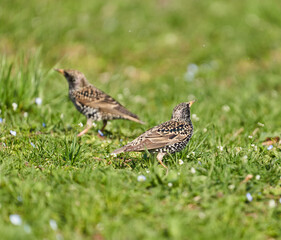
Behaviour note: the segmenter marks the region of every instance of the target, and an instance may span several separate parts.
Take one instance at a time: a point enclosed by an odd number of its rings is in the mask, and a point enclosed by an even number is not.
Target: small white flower
[[[196,99],[196,96],[192,94],[191,94],[187,96],[187,99]]]
[[[242,157],[242,161],[244,164],[248,162],[248,157],[249,156],[245,155]]]
[[[169,182],[168,185],[168,187],[172,187],[173,185],[173,183]]]
[[[199,117],[198,118],[196,114],[192,114],[192,116],[191,116],[194,121],[199,121],[200,118]]]
[[[257,146],[255,144],[251,144],[251,146],[255,149],[253,150],[257,151]]]
[[[207,128],[204,128],[203,131],[205,134],[207,132]]]
[[[28,116],[28,112],[24,112],[23,116],[25,117],[23,118],[27,118]]]
[[[267,147],[267,150],[269,150],[273,149],[273,145],[271,145]]]
[[[143,182],[146,181],[146,177],[143,175],[139,175],[137,178],[138,183],[139,182]]]
[[[223,146],[218,146],[217,148],[221,151],[223,151]]]
[[[61,112],[60,118],[63,119],[64,118],[64,114],[62,113]]]
[[[17,103],[12,103],[12,107],[15,112],[18,106]]]
[[[61,235],[63,234],[57,233],[56,236],[56,240],[64,240],[63,236]]]
[[[196,172],[195,168],[192,167],[191,170],[190,170],[192,174],[195,174]]]
[[[146,169],[146,173],[150,173],[150,170]]]
[[[253,198],[250,193],[247,193],[246,196],[247,199],[250,203],[253,199]]]
[[[99,222],[96,226],[96,228],[100,231],[102,231],[104,228],[103,224]]]
[[[264,124],[259,122],[258,121],[258,126],[263,127],[264,127]]]
[[[55,231],[56,231],[58,227],[56,221],[52,219],[50,219],[49,224],[51,228]]]
[[[115,153],[111,153],[112,158],[113,157],[117,157],[117,154]]]
[[[96,127],[97,126],[95,122],[93,122],[92,125],[94,127]]]
[[[235,189],[235,185],[232,184],[227,187],[231,190]]]
[[[123,100],[123,95],[122,94],[118,94],[117,97],[119,100]]]
[[[31,233],[32,229],[31,228],[28,224],[24,224],[24,231],[29,234]]]
[[[14,136],[16,136],[17,132],[16,134],[16,131],[10,130],[10,134]]]
[[[181,175],[181,173],[179,172],[176,174]]]
[[[275,200],[271,199],[271,201],[270,199],[268,204],[270,208],[272,208],[276,207],[276,203]]]
[[[184,163],[182,159],[179,159],[179,165],[185,164]]]
[[[256,180],[260,180],[260,175],[256,175],[255,179],[256,177]]]
[[[185,156],[188,158],[191,156],[187,155]]]
[[[199,212],[198,215],[198,216],[200,219],[204,219],[206,216],[207,215],[203,212]]]
[[[195,156],[195,152],[193,150],[191,153],[192,156]]]
[[[224,112],[229,112],[230,111],[230,107],[228,105],[224,105],[223,104],[222,109]]]
[[[17,196],[17,200],[20,202],[23,202],[23,200],[21,196]]]
[[[21,215],[15,214],[11,214],[9,217],[10,220],[13,225],[17,225],[18,226],[22,224],[22,220],[20,216]]]
[[[83,127],[83,123],[81,121],[78,125],[78,126]]]
[[[248,138],[251,139],[254,137],[250,135],[249,134]]]
[[[35,99],[35,102],[39,107],[42,103],[42,99],[38,97]]]
[[[281,198],[279,198],[279,202],[281,205]]]
[[[201,200],[201,197],[200,196],[196,196],[192,199],[196,202],[197,202]]]
[[[236,154],[238,154],[242,149],[242,147],[236,147],[235,150],[236,150]]]
[[[187,70],[184,76],[184,78],[188,81],[193,81],[193,80],[195,77],[199,69],[197,65],[193,63],[192,63],[188,65]]]

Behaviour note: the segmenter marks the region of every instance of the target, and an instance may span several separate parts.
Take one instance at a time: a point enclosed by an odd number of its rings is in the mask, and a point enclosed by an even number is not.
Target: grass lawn
[[[281,133],[281,45],[281,5],[276,1],[173,0],[135,1],[124,0],[106,1],[2,0],[0,11],[0,214],[0,239],[7,239],[186,239],[281,239],[281,145],[273,142],[262,145],[267,138],[280,137]],[[86,123],[85,117],[78,113],[68,98],[67,81],[52,68],[76,69],[83,72],[91,83],[108,93],[145,121],[146,126],[123,120],[110,121],[106,129],[107,140],[97,138],[97,131],[103,124],[99,123],[80,139],[75,136],[84,128],[78,123]],[[109,153],[132,140],[146,130],[169,119],[177,103],[197,99],[191,109],[194,128],[194,134],[185,151],[163,158],[169,169],[168,176],[155,157],[140,153],[126,153],[114,157]]]

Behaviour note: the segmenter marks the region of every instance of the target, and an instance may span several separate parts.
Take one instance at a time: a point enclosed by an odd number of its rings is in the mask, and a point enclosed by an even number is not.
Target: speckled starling
[[[101,132],[103,131],[106,125],[108,120],[119,119],[125,119],[133,121],[139,123],[143,124],[142,120],[139,120],[138,116],[134,114],[129,111],[118,102],[114,99],[102,91],[90,84],[87,80],[83,73],[76,70],[72,70],[54,69],[63,75],[67,79],[69,86],[69,97],[79,112],[87,117],[87,127],[77,136],[81,136],[87,132],[92,126],[92,121],[103,121],[103,126]]]
[[[193,126],[190,117],[190,108],[194,101],[185,102],[178,105],[174,108],[171,120],[170,120],[152,128],[147,131],[128,144],[114,151],[113,150],[113,154],[118,154],[123,152],[127,152],[136,151],[134,152],[146,151],[146,150],[152,153],[157,153],[157,159],[161,165],[167,168],[162,161],[163,157],[168,153],[178,152],[184,149],[192,136],[193,132]]]

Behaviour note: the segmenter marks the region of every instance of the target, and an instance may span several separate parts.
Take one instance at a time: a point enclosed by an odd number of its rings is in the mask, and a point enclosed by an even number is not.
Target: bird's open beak
[[[193,100],[189,102],[189,107],[193,106],[191,105],[197,100]]]
[[[64,70],[62,69],[53,69],[56,71],[62,74],[63,76],[64,74]]]

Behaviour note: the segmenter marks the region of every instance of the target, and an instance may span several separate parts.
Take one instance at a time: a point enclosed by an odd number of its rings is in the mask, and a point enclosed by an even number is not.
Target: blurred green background
[[[280,137],[281,67],[281,5],[275,0],[262,1],[184,0],[132,1],[126,0],[104,1],[60,1],[46,0],[38,1],[2,0],[0,8],[0,158],[0,229],[5,239],[230,239],[280,239],[280,183],[280,145],[276,144],[269,150],[262,144],[267,137]],[[54,67],[79,70],[84,73],[90,82],[111,95],[146,122],[145,126],[125,121],[113,121],[107,128],[108,139],[103,142],[95,136],[100,124],[82,139],[76,140],[75,135],[82,129],[77,124],[86,120],[69,101],[66,81],[54,71]],[[170,118],[173,107],[178,103],[194,99],[198,100],[192,109],[195,134],[186,150],[166,159],[170,172],[168,176],[152,157],[131,153],[127,154],[119,161],[109,156],[111,151],[136,137],[149,128]],[[14,226],[9,218],[14,213],[20,214],[23,222],[22,226]],[[137,182],[137,178],[142,173],[147,179],[144,184]],[[248,182],[242,182],[249,173],[255,177]],[[49,220],[54,219],[58,226],[54,231]],[[42,98],[42,106],[35,105],[36,98]],[[17,136],[11,136],[10,130],[17,131]],[[182,166],[178,164],[180,158],[185,162]],[[17,108],[13,110],[13,103],[17,103]],[[249,201],[248,192],[254,200]],[[128,158],[133,161],[123,164]],[[192,167],[197,171],[191,174]],[[276,205],[269,204],[272,199]]]

